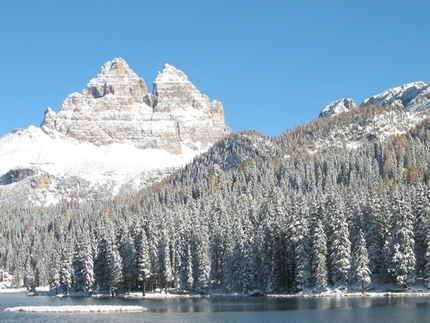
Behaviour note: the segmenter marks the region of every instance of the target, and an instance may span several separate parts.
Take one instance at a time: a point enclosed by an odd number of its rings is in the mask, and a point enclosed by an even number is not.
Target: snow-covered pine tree
[[[319,218],[318,214],[313,214],[313,224],[311,234],[311,252],[312,262],[311,271],[315,286],[315,292],[322,292],[326,291],[328,284],[327,259],[327,239],[322,221]]]
[[[413,217],[411,210],[410,203],[407,198],[398,194],[394,200],[393,213],[393,224],[390,244],[389,245],[389,255],[387,269],[389,276],[391,282],[403,288],[405,288],[414,284],[416,279],[414,246]]]
[[[170,287],[174,279],[172,271],[172,264],[170,252],[170,240],[168,231],[165,227],[161,229],[161,237],[159,245],[159,257],[160,279],[161,285],[164,289],[166,293],[168,288]]]
[[[299,201],[295,207],[288,212],[291,213],[290,222],[287,226],[288,238],[288,252],[289,276],[291,284],[290,289],[293,292],[301,292],[309,286],[310,276],[310,258],[309,253],[310,243],[308,217],[308,209],[304,204]]]
[[[131,230],[126,230],[121,233],[121,238],[119,242],[119,251],[122,261],[122,274],[124,282],[124,288],[126,293],[130,293],[132,286],[135,282],[135,251],[134,238],[132,235]]]
[[[113,239],[109,239],[107,244],[106,265],[106,269],[107,287],[110,292],[111,296],[117,295],[123,288],[123,280],[124,282],[122,271],[122,260],[119,252],[115,243]]]
[[[333,192],[328,197],[326,202],[325,211],[327,215],[327,239],[328,255],[329,281],[332,285],[339,286],[345,286],[348,281],[348,275],[350,267],[351,245],[349,238],[349,230],[347,221],[345,215],[343,201],[339,195]]]
[[[95,279],[94,284],[94,288],[97,292],[106,291],[108,288],[107,265],[108,242],[105,236],[99,238],[97,245],[97,255],[94,261],[94,273],[95,273],[94,277]]]
[[[420,185],[417,189],[413,195],[415,197],[414,202],[412,205],[415,221],[414,226],[415,242],[416,270],[418,275],[424,273],[426,265],[428,261],[426,255],[428,247],[428,237],[430,230],[430,201],[426,190]]]
[[[193,292],[194,290],[193,266],[193,261],[191,251],[191,244],[189,241],[185,240],[182,246],[183,250],[182,254],[180,276],[180,288],[186,291]]]
[[[368,288],[371,282],[371,272],[369,268],[369,261],[368,254],[366,246],[366,242],[363,234],[361,229],[358,229],[357,237],[354,237],[354,244],[352,250],[352,254],[350,274],[350,284],[360,284],[362,293]]]
[[[137,281],[138,287],[139,285],[144,297],[146,293],[146,288],[147,282],[151,276],[151,263],[149,254],[147,237],[144,228],[140,228],[138,232],[136,237],[136,241],[135,256],[134,255],[135,263],[134,267],[135,269],[135,276]]]
[[[193,257],[194,261],[193,265],[194,277],[194,290],[199,293],[205,293],[210,284],[209,278],[211,265],[210,260],[210,254],[209,237],[207,231],[207,226],[201,225],[197,232],[193,234],[193,245],[192,249],[194,254]]]
[[[71,247],[67,241],[66,241],[63,248],[62,248],[60,260],[60,286],[66,295],[69,294],[72,286],[73,280],[73,266],[72,268],[73,254],[71,248]]]
[[[50,264],[48,275],[49,286],[50,290],[55,292],[55,296],[56,295],[58,294],[58,290],[60,286],[60,259],[58,254],[54,249],[49,256],[49,260],[48,260]]]
[[[93,287],[94,281],[94,266],[92,250],[92,246],[89,238],[87,234],[81,234],[80,238],[76,242],[73,261],[73,265],[75,280],[74,287],[76,291],[91,292]]]

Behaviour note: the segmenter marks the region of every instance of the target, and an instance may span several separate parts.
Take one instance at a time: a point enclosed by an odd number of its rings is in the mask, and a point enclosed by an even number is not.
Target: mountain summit
[[[154,82],[154,89],[152,94],[148,93],[146,83],[134,73],[123,59],[116,58],[103,66],[98,75],[89,82],[82,93],[73,93],[66,98],[57,114],[48,108],[41,126],[44,132],[54,138],[58,136],[62,138],[71,137],[80,142],[89,142],[98,146],[116,143],[130,143],[141,149],[152,148],[165,150],[171,153],[178,154],[182,153],[181,143],[195,151],[200,151],[209,148],[213,142],[221,138],[231,130],[225,126],[223,107],[221,103],[217,101],[210,102],[208,97],[200,93],[183,72],[167,64]]]
[[[146,82],[136,74],[122,58],[116,58],[104,64],[95,78],[91,79],[81,93],[72,93],[65,99],[57,113],[48,107],[40,128],[32,126],[24,130],[19,129],[0,139],[0,200],[5,199],[12,201],[42,204],[54,203],[63,198],[80,200],[111,197],[117,194],[136,190],[149,183],[159,179],[188,162],[196,155],[207,150],[215,142],[231,132],[225,124],[223,106],[216,100],[211,102],[207,96],[200,93],[183,72],[170,65],[166,64],[154,82],[152,93],[148,93]]]
[[[406,84],[393,88],[387,90],[379,94],[372,96],[361,103],[359,107],[391,106],[401,108],[413,112],[419,112],[430,108],[430,85],[429,85],[421,81]],[[326,106],[320,113],[319,117],[331,117],[343,112],[349,111],[351,108],[355,108],[355,103],[350,99],[345,98],[333,102]]]

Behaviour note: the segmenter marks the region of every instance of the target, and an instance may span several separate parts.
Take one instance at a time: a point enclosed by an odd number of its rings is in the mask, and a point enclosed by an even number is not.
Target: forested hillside
[[[88,203],[63,202],[49,208],[31,208],[1,205],[0,266],[9,270],[14,276],[16,285],[23,278],[26,285],[49,285],[60,292],[110,290],[114,292],[126,292],[137,289],[172,288],[182,291],[202,293],[215,289],[227,292],[248,292],[258,288],[268,293],[308,291],[321,292],[332,286],[337,287],[355,285],[367,287],[382,283],[391,283],[401,288],[409,287],[420,277],[430,289],[430,121],[421,115],[422,122],[404,134],[381,137],[379,128],[373,133],[364,131],[367,125],[377,126],[374,117],[386,113],[391,116],[387,123],[399,124],[405,117],[405,111],[382,108],[363,108],[328,119],[320,119],[310,124],[297,127],[274,139],[251,131],[235,133],[223,139],[179,172],[143,191],[111,200]]]

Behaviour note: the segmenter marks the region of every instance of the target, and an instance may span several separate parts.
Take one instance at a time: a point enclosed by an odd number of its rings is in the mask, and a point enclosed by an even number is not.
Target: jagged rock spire
[[[154,82],[154,89],[152,94],[148,93],[146,83],[128,65],[122,58],[116,58],[103,65],[96,78],[91,79],[82,93],[73,93],[66,98],[57,114],[49,108],[46,112],[41,127],[44,132],[54,137],[71,137],[81,142],[88,142],[98,145],[105,145],[113,143],[131,143],[140,148],[164,149],[171,153],[180,154],[182,150],[181,143],[196,151],[207,149],[213,143],[231,131],[224,123],[224,114],[222,104],[217,101],[211,102],[207,96],[200,93],[183,72],[170,65],[166,64]]]

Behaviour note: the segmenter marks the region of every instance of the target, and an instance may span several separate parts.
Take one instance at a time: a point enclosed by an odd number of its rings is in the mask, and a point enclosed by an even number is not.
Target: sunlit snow
[[[60,177],[77,177],[82,178],[94,185],[100,186],[107,185],[113,185],[112,194],[117,194],[123,185],[131,185],[136,188],[143,182],[162,174],[165,170],[169,170],[183,166],[193,158],[198,153],[182,144],[182,155],[171,154],[164,150],[152,149],[140,149],[131,144],[124,143],[120,144],[116,143],[104,146],[96,146],[90,143],[80,143],[73,139],[54,139],[47,135],[39,128],[30,125],[30,128],[7,135],[0,139],[0,174],[4,174],[10,170],[19,167],[40,169],[52,175]],[[50,202],[55,202],[54,196]]]

